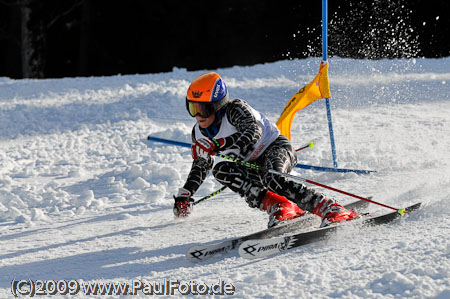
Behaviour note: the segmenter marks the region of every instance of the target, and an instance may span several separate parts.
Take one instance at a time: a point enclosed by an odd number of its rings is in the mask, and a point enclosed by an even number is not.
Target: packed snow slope
[[[0,298],[12,297],[11,284],[13,280],[61,280],[83,282],[147,282],[156,284],[168,280],[184,283],[213,284],[221,280],[235,287],[235,298],[450,298],[450,58],[370,61],[333,58],[330,62],[330,78],[332,114],[339,167],[377,170],[371,175],[343,174],[295,169],[295,174],[399,208],[418,202],[423,202],[421,210],[389,225],[360,229],[352,226],[325,242],[316,243],[265,259],[248,262],[234,253],[199,264],[192,264],[185,259],[185,252],[191,245],[234,237],[265,229],[268,218],[265,213],[248,207],[243,199],[227,190],[197,206],[189,219],[174,219],[172,211],[173,195],[186,179],[192,161],[189,149],[146,141],[148,135],[188,142],[194,121],[185,110],[184,97],[190,81],[203,72],[188,72],[182,69],[160,74],[38,80],[13,80],[0,77]],[[248,67],[236,67],[218,70],[228,85],[231,97],[243,98],[275,122],[292,94],[315,77],[321,60],[312,58],[305,60],[289,60]],[[332,167],[332,160],[324,100],[318,100],[296,114],[292,127],[292,141],[296,147],[313,140],[316,147],[298,152],[299,163]],[[195,198],[206,195],[221,187],[209,176]],[[320,190],[346,204],[353,199],[325,190]],[[385,209],[371,204],[370,210],[376,211]],[[81,289],[77,295],[67,297],[85,297]]]

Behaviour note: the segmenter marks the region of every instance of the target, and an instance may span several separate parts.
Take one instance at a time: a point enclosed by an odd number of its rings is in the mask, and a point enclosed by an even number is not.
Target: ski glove
[[[175,217],[186,217],[190,214],[192,213],[193,205],[194,200],[191,197],[191,192],[183,188],[179,188],[179,190],[177,196],[174,196],[175,204],[174,202],[173,211]]]
[[[217,139],[212,138],[210,139],[206,138],[202,138],[200,139],[199,139],[193,144],[191,148],[192,152],[192,156],[194,160],[197,160],[199,157],[204,159],[207,160],[209,155],[215,155],[221,148],[225,143],[225,139],[221,138]]]

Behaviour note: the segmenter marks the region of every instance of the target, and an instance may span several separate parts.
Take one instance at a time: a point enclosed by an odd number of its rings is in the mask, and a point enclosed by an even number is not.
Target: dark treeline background
[[[166,72],[178,67],[190,70],[207,69],[237,65],[248,65],[285,59],[321,56],[321,1],[263,0],[224,0],[220,1],[200,0],[128,0],[124,1],[102,0],[0,0],[0,76],[15,78],[42,78]],[[450,55],[450,0],[376,0],[368,1],[346,0],[329,0],[329,56],[376,59],[384,58],[441,57]]]

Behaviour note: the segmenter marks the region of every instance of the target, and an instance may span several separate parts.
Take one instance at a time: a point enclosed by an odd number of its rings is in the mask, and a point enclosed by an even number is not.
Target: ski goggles
[[[228,100],[228,94],[224,98],[219,101],[215,102],[199,102],[191,101],[186,98],[186,108],[190,115],[190,116],[194,117],[198,115],[199,115],[204,118],[208,118],[209,117],[225,105],[225,104]]]

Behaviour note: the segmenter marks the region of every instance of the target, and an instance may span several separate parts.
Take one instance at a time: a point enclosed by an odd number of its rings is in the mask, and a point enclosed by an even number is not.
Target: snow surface
[[[397,207],[404,207],[417,202],[424,203],[420,210],[392,224],[364,229],[348,228],[328,241],[314,244],[268,258],[250,262],[240,258],[236,253],[193,265],[185,259],[185,251],[194,244],[230,238],[264,229],[267,223],[267,214],[247,207],[245,201],[228,190],[196,207],[193,216],[184,220],[174,219],[172,212],[172,196],[183,183],[191,166],[190,149],[146,141],[148,134],[189,143],[194,120],[185,111],[184,98],[189,82],[201,73],[175,68],[172,72],[160,74],[38,80],[14,80],[0,77],[0,298],[12,297],[10,288],[12,279],[75,280],[82,282],[130,282],[138,280],[155,284],[165,280],[213,284],[221,280],[235,285],[235,298],[450,298],[450,100],[450,58],[370,61],[333,58],[330,62],[333,120],[339,167],[378,170],[372,175],[343,174],[295,170],[295,174]],[[314,58],[303,60],[288,60],[249,67],[235,67],[218,70],[227,83],[232,97],[240,97],[275,121],[292,95],[316,75],[321,60]],[[314,140],[316,147],[299,152],[299,163],[326,166],[332,165],[324,100],[318,100],[297,114],[292,125],[293,142],[297,147]],[[218,189],[219,184],[209,177],[196,196],[204,196]],[[324,190],[345,204],[350,198]],[[372,205],[371,210],[384,209]]]

